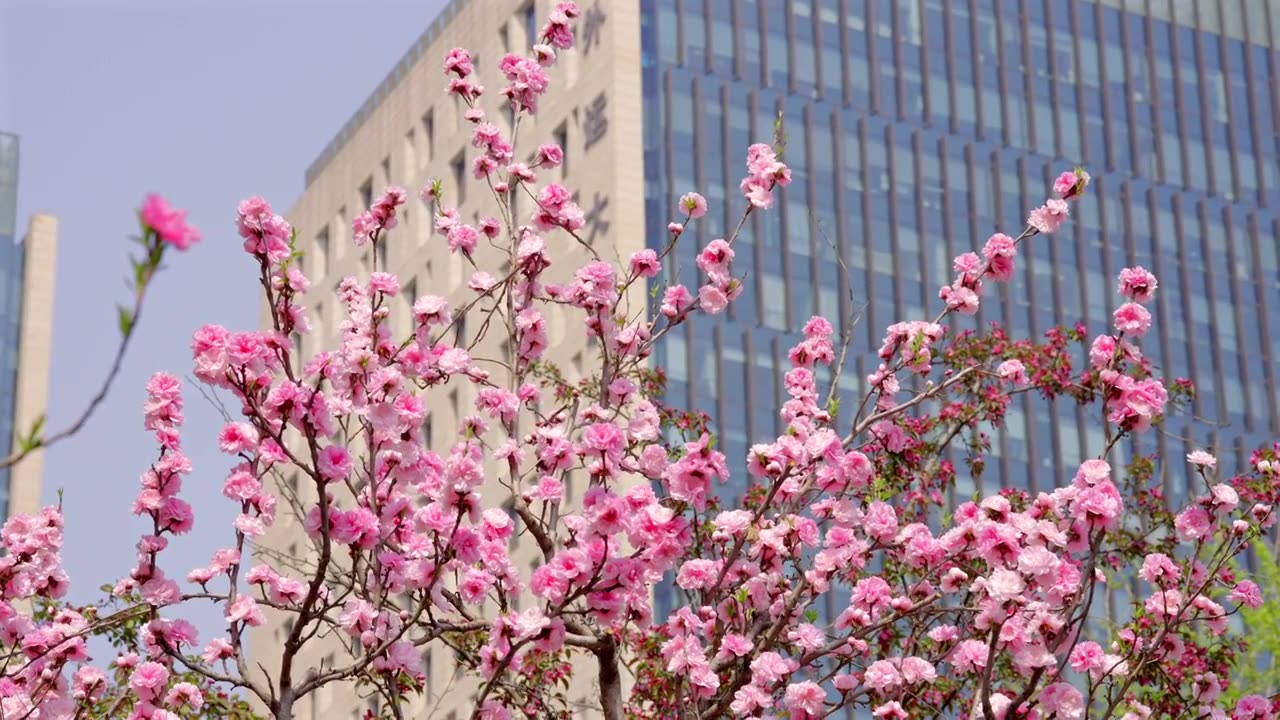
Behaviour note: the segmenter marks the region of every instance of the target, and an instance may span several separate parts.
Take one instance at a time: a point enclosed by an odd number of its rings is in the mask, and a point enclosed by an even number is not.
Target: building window
[[[417,141],[415,129],[411,128],[405,135],[404,148],[404,165],[406,174],[411,178],[413,174],[417,169],[417,159],[416,155],[417,151],[416,145]]]
[[[434,133],[435,127],[433,111],[430,110],[423,115],[422,122],[424,133],[424,142],[425,146],[422,160],[424,164],[431,162],[434,154]]]
[[[317,234],[315,240],[315,249],[314,256],[312,260],[312,271],[313,279],[317,279],[322,277],[326,274],[329,257],[329,251],[330,245],[328,228],[326,227]]]
[[[417,294],[415,278],[409,278],[402,286],[401,293],[406,305],[406,317],[408,318],[405,324],[408,328],[411,335],[415,324],[412,309]]]
[[[407,305],[411,310],[416,298],[416,280],[412,278],[406,282],[402,288],[402,294]]]
[[[466,162],[465,157],[465,151],[458,154],[451,163],[451,169],[457,196],[457,205],[460,206],[464,204],[466,195],[465,186],[465,166]]]
[[[524,8],[524,22],[527,44],[530,48],[538,42],[536,3],[531,2]]]
[[[431,686],[433,674],[433,652],[428,648],[423,654],[424,667],[426,680],[423,689],[426,700],[430,701],[432,698]]]
[[[361,186],[359,191],[361,200],[361,204],[362,210],[367,210],[373,205],[373,191],[372,178],[368,178]]]
[[[561,148],[563,159],[560,168],[560,178],[564,179],[567,175],[569,167],[568,138],[567,125],[562,123],[553,135],[554,142]]]
[[[383,174],[384,186],[392,184],[391,173],[390,159],[388,155],[383,160],[381,164]]]

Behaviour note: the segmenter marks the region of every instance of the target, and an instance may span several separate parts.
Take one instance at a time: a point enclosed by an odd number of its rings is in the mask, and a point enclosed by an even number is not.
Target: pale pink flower
[[[697,219],[703,217],[707,211],[707,201],[703,196],[697,193],[692,192],[684,194],[680,199],[680,207],[690,218]]]
[[[864,681],[869,688],[881,692],[891,689],[903,682],[903,676],[897,667],[890,660],[879,660],[869,665],[864,674]]]
[[[138,697],[145,701],[153,701],[157,700],[166,687],[170,673],[166,667],[156,662],[148,661],[139,665],[130,676],[129,684]]]
[[[799,717],[819,717],[824,708],[825,693],[817,683],[810,681],[795,683],[788,686],[785,692],[783,704],[787,709],[792,711],[792,718],[797,717],[797,712],[806,714]]]
[[[1203,450],[1196,450],[1187,454],[1186,458],[1189,463],[1200,467],[1213,468],[1216,466],[1216,457],[1213,455]]]

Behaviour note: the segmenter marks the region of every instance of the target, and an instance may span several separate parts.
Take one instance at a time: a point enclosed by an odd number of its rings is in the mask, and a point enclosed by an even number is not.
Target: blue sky
[[[129,512],[139,477],[157,452],[141,424],[144,381],[157,369],[188,375],[191,331],[207,321],[245,330],[256,326],[258,306],[254,266],[241,249],[233,224],[238,200],[259,193],[283,213],[302,191],[305,168],[435,16],[443,0],[347,0],[130,2],[43,0],[0,0],[0,127],[21,135],[19,223],[33,212],[53,212],[60,222],[49,425],[58,429],[75,415],[103,378],[118,337],[114,304],[126,298],[127,236],[136,230],[135,209],[146,192],[160,192],[191,214],[205,239],[186,255],[174,254],[152,288],[139,330],[115,388],[83,433],[49,452],[42,495],[48,503],[63,489],[67,526],[64,559],[72,579],[72,600],[88,601],[132,566],[135,540],[147,527]],[[222,421],[208,403],[189,386],[185,448],[195,467],[182,493],[196,508],[196,530],[173,545],[162,564],[171,576],[180,577],[231,541],[232,505],[219,494],[229,460],[217,452],[215,435]],[[219,613],[207,607],[194,617],[205,640],[219,624]]]

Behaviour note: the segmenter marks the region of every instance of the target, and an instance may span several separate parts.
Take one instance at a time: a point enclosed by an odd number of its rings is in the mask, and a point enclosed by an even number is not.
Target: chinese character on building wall
[[[609,198],[597,192],[593,195],[591,207],[585,212],[584,219],[587,230],[587,243],[594,243],[598,235],[608,233],[611,223],[604,217],[609,204]]]
[[[588,54],[593,47],[602,41],[602,30],[606,15],[600,7],[600,2],[597,0],[592,7],[585,12],[583,16],[581,35],[581,49],[584,55]]]
[[[608,119],[606,113],[607,101],[605,93],[601,92],[590,104],[586,106],[583,122],[584,140],[584,149],[588,149],[604,137],[608,129]]]

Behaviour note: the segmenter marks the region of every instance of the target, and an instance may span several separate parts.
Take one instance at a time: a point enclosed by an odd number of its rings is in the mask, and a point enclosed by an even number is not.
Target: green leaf
[[[805,612],[805,616],[807,620],[811,623],[815,623],[818,617],[818,613],[816,609],[810,608]]]
[[[19,437],[20,448],[22,452],[28,452],[37,448],[43,443],[40,435],[45,423],[45,416],[41,415],[35,420],[30,429],[26,434]]]
[[[132,331],[134,319],[132,313],[124,307],[117,305],[118,313],[119,328],[124,336],[128,336]]]

